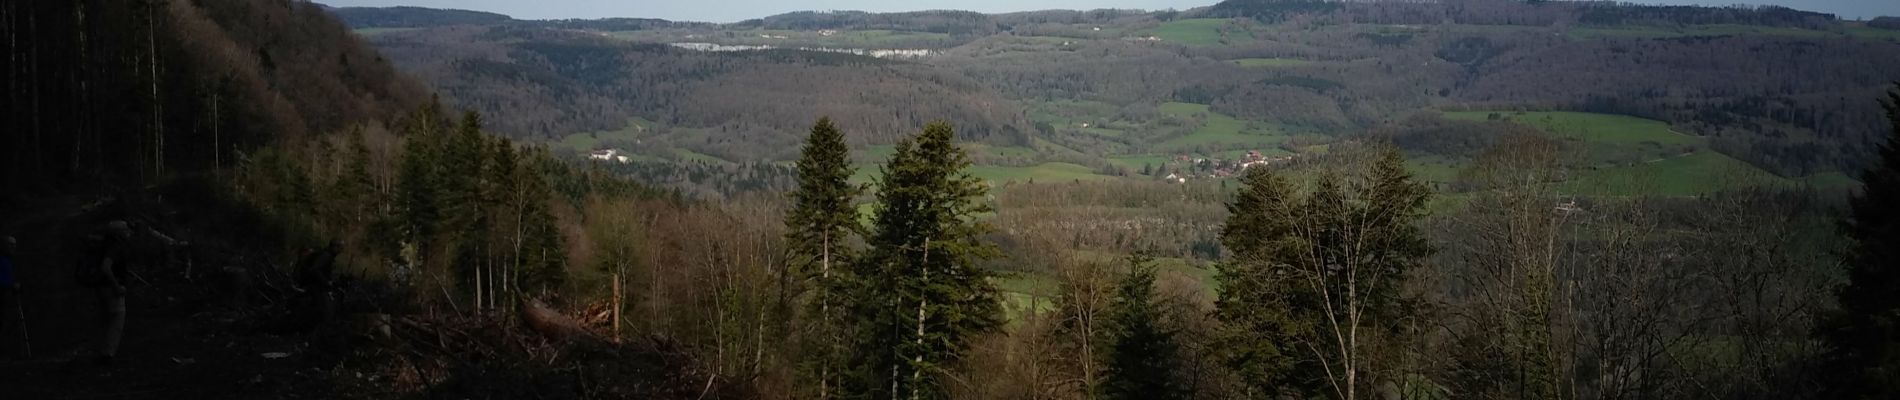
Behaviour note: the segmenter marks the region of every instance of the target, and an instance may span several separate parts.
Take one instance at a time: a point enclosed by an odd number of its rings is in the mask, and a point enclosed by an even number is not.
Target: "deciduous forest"
[[[1055,10],[1011,13],[803,11],[725,24],[609,15],[598,19],[524,20],[490,12],[409,7],[337,8],[301,0],[83,0],[0,4],[0,37],[6,50],[0,235],[16,240],[0,256],[0,398],[1295,399],[1823,399],[1900,397],[1900,114],[1900,35],[1892,16],[1863,21],[1781,7],[1658,6],[1602,2],[1483,0],[1397,1],[1231,0],[1185,10]]]

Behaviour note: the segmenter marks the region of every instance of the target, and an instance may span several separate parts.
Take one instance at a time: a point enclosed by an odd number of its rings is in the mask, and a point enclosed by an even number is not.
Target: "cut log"
[[[526,299],[518,303],[518,311],[524,323],[530,330],[554,340],[563,340],[584,337],[592,337],[591,333],[583,328],[573,319],[561,314],[538,300],[532,299]]]

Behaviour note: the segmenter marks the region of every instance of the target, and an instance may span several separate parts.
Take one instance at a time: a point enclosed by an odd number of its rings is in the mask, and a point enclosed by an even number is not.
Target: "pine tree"
[[[460,288],[475,304],[471,307],[478,310],[485,305],[484,287],[487,283],[483,274],[486,263],[488,235],[492,222],[489,214],[492,198],[485,195],[492,191],[487,186],[486,165],[490,158],[489,143],[483,131],[483,120],[477,112],[464,112],[455,130],[445,141],[442,156],[438,163],[438,179],[441,192],[437,199],[447,225],[443,233],[451,236],[444,239],[452,245],[451,271],[459,278]]]
[[[1108,309],[1107,343],[1108,347],[1105,376],[1098,392],[1106,399],[1180,399],[1189,397],[1177,375],[1179,346],[1175,339],[1175,332],[1163,326],[1161,320],[1163,314],[1154,292],[1156,269],[1149,257],[1138,255],[1129,258],[1130,272],[1120,281],[1117,297]]]
[[[498,297],[511,291],[511,282],[516,248],[514,239],[523,221],[515,202],[511,201],[519,188],[515,178],[515,171],[518,167],[519,161],[512,142],[506,138],[494,137],[487,146],[488,150],[483,172],[484,188],[482,198],[488,205],[488,218],[490,225],[484,245],[486,249],[486,266],[488,300],[491,307],[506,304]]]
[[[1883,104],[1893,132],[1879,149],[1880,159],[1874,167],[1861,174],[1865,188],[1850,201],[1851,217],[1842,226],[1855,243],[1846,260],[1849,283],[1837,292],[1841,309],[1829,316],[1820,329],[1821,337],[1829,346],[1820,380],[1827,383],[1828,398],[1851,399],[1885,399],[1900,398],[1900,297],[1894,294],[1900,291],[1900,88],[1888,92]]]
[[[1415,225],[1431,192],[1412,180],[1397,150],[1387,147],[1372,164],[1352,176],[1322,175],[1302,201],[1282,179],[1266,169],[1249,169],[1222,233],[1222,241],[1233,254],[1221,269],[1222,292],[1217,303],[1217,316],[1229,325],[1229,360],[1253,390],[1268,394],[1308,397],[1325,393],[1341,399],[1353,399],[1373,380],[1365,375],[1378,372],[1363,350],[1380,339],[1385,329],[1396,325],[1404,310],[1399,285],[1430,249]]]
[[[431,102],[409,116],[398,174],[397,222],[401,240],[413,246],[420,261],[425,264],[434,247],[434,238],[441,212],[438,208],[438,174],[436,170],[439,150],[438,143],[441,139],[443,126],[447,124],[441,119],[439,102]],[[399,248],[392,248],[387,254],[398,254]]]
[[[483,202],[481,183],[483,164],[488,157],[481,116],[474,112],[465,112],[452,133],[443,138],[438,159],[436,163],[437,171],[436,181],[440,191],[438,201],[448,227],[445,231],[459,235],[458,242],[474,234],[481,219]]]
[[[1310,322],[1296,318],[1293,306],[1289,301],[1303,287],[1289,282],[1289,276],[1279,272],[1274,260],[1297,244],[1292,238],[1296,228],[1292,217],[1298,201],[1289,182],[1268,168],[1248,168],[1240,179],[1242,187],[1228,206],[1230,217],[1222,228],[1221,239],[1229,254],[1228,259],[1217,265],[1219,286],[1215,313],[1229,331],[1223,335],[1228,364],[1242,379],[1255,398],[1304,392],[1285,384],[1299,376],[1301,381],[1312,381],[1311,369],[1294,369],[1299,350],[1291,339],[1311,329]]]
[[[347,150],[345,172],[338,182],[341,192],[345,194],[360,212],[350,217],[356,222],[362,222],[362,211],[380,210],[380,202],[374,178],[369,171],[371,155],[361,127],[351,130],[347,139]]]
[[[837,328],[844,302],[842,282],[845,269],[833,267],[849,264],[854,254],[846,245],[851,236],[862,231],[853,202],[862,189],[848,182],[854,170],[849,166],[848,151],[843,136],[827,117],[817,121],[796,164],[798,188],[791,195],[794,204],[785,217],[787,247],[793,256],[793,274],[798,280],[810,282],[810,292],[805,305],[811,323],[803,372],[817,382],[817,398],[829,398],[837,388],[839,357],[847,347],[840,339]]]
[[[1001,325],[998,293],[988,280],[992,274],[974,265],[977,259],[994,255],[995,250],[977,239],[986,228],[974,216],[990,209],[978,200],[986,192],[984,184],[964,171],[970,164],[967,155],[954,144],[954,129],[942,121],[928,125],[920,136],[899,142],[880,180],[874,232],[867,240],[871,250],[854,267],[855,287],[853,368],[843,389],[849,397],[884,399],[940,399],[948,396],[943,377],[976,337]]]
[[[545,148],[538,148],[533,151],[522,154],[514,179],[518,183],[521,196],[518,208],[523,226],[517,229],[521,232],[516,257],[519,270],[515,272],[516,290],[541,293],[558,288],[566,281],[566,263],[565,244],[553,212],[554,192],[546,177],[547,165],[557,162],[548,155]]]

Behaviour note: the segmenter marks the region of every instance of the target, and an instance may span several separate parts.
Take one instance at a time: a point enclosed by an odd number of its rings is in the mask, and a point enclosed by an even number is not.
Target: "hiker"
[[[341,249],[341,243],[337,240],[332,240],[323,248],[305,252],[298,260],[295,269],[297,276],[297,285],[305,291],[320,292],[329,290],[334,282],[334,267],[335,261]]]
[[[91,288],[100,304],[100,324],[102,331],[97,343],[99,355],[95,362],[102,366],[111,366],[115,360],[125,322],[128,268],[132,261],[126,250],[126,244],[132,237],[133,231],[125,221],[114,220],[108,223],[106,233],[86,251],[95,253],[89,255],[96,257],[97,264],[86,262],[80,266],[81,284]]]
[[[342,251],[342,241],[332,241],[328,245],[312,250],[304,250],[304,254],[296,259],[295,271],[296,275],[296,287],[300,293],[296,298],[291,321],[296,330],[313,330],[327,324],[336,318],[336,280],[336,254]]]

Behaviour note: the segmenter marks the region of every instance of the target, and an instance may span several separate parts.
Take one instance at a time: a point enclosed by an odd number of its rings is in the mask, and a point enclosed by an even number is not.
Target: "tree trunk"
[[[213,144],[212,148],[214,163],[214,172],[222,168],[222,161],[221,159],[222,151],[220,131],[221,119],[219,113],[219,106],[222,84],[215,86],[212,93],[211,109],[212,115],[211,128],[213,135]]]
[[[479,313],[485,305],[483,301],[483,289],[482,268],[475,265],[473,273],[474,277],[473,284],[473,299],[472,309]]]
[[[613,338],[615,343],[619,343],[621,339],[621,311],[622,307],[621,274],[617,272],[612,275],[612,282],[613,300],[611,313]]]
[[[821,279],[818,292],[821,304],[821,310],[820,314],[822,330],[828,336],[825,340],[827,348],[820,362],[819,400],[829,400],[829,373],[830,363],[836,352],[830,351],[836,348],[836,336],[829,309],[830,289],[830,233],[828,229],[822,236],[821,261]]]
[[[913,363],[921,365],[924,355],[923,348],[925,327],[926,309],[928,305],[928,284],[930,277],[930,268],[928,262],[928,258],[930,246],[930,238],[927,237],[924,243],[921,260],[922,270],[922,280],[919,291],[920,301],[917,310],[917,315],[915,345],[918,352],[914,357]],[[916,385],[921,379],[922,368],[913,365],[912,385]],[[914,386],[911,390],[911,400],[917,400],[921,394],[919,388]]]
[[[82,123],[82,115],[89,115],[86,109],[91,105],[86,100],[88,89],[86,79],[91,67],[86,56],[87,51],[85,30],[84,1],[74,3],[74,31],[75,39],[74,54],[78,68],[72,74],[74,93],[70,98],[72,104],[69,108],[70,124],[76,131],[73,136],[73,146],[68,167],[68,175],[76,175],[82,170],[84,145],[84,139],[89,133],[88,126]]]
[[[155,32],[158,21],[154,12],[155,2],[147,2],[148,30],[148,65],[151,81],[152,120],[153,138],[153,177],[155,181],[164,174],[164,157],[163,153],[164,143],[164,134],[162,118],[162,101],[159,90],[159,79],[156,66],[158,59],[156,51]]]

